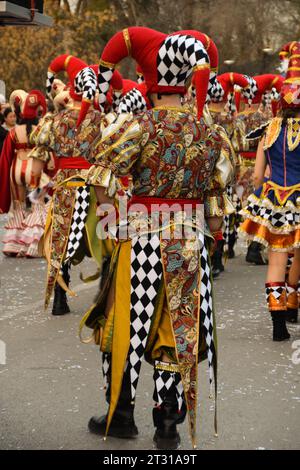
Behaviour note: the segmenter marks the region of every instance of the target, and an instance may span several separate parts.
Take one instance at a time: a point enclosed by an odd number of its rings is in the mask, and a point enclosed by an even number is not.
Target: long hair
[[[26,126],[26,132],[28,139],[31,133],[32,129],[33,126],[38,124],[38,118],[29,119],[21,118],[20,119],[18,123],[20,125],[25,124]]]
[[[300,109],[291,108],[281,109],[281,116],[283,119],[283,124],[286,124],[288,118],[293,118],[297,117],[298,114],[300,114]]]

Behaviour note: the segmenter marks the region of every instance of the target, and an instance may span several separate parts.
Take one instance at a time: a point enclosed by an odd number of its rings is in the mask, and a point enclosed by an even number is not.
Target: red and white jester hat
[[[115,65],[126,57],[131,56],[139,65],[143,74],[146,84],[149,93],[175,93],[184,94],[186,90],[185,84],[188,77],[193,73],[196,90],[198,117],[201,117],[206,98],[209,81],[210,64],[208,55],[202,43],[191,35],[181,34],[168,35],[146,27],[130,27],[117,33],[109,40],[104,49],[100,60],[98,80],[99,88],[99,99],[100,107],[104,105]]]
[[[51,97],[51,91],[56,74],[61,71],[65,71],[69,77],[70,87],[70,96],[77,101],[81,101],[81,108],[76,125],[78,127],[85,117],[92,102],[93,102],[97,89],[97,75],[92,68],[88,66],[85,62],[78,58],[68,54],[64,54],[55,58],[50,64],[47,74],[46,90],[49,97]]]
[[[281,91],[281,104],[283,109],[288,108],[300,108],[300,42],[294,41],[289,43],[284,46],[279,54],[282,59],[286,59],[288,62],[288,67],[283,85]]]

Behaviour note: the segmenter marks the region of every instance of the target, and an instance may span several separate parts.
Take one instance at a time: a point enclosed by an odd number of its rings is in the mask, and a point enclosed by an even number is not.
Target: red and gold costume
[[[187,407],[193,444],[196,438],[197,382],[197,360],[208,357],[212,380],[216,363],[215,334],[207,247],[204,238],[209,232],[197,219],[197,205],[204,205],[206,217],[221,216],[231,211],[232,207],[223,191],[232,176],[231,154],[228,144],[214,128],[210,128],[182,107],[157,106],[129,120],[121,115],[104,137],[95,143],[89,161],[94,164],[90,169],[88,183],[106,188],[107,195],[114,196],[117,178],[131,174],[133,185],[130,212],[125,228],[121,220],[118,230],[118,243],[114,251],[108,276],[96,302],[84,317],[82,323],[94,329],[94,337],[109,364],[109,389],[107,396],[110,405],[108,415],[99,423],[100,427],[104,425],[107,433],[116,428],[116,424],[124,415],[134,433],[133,407],[143,354],[154,367],[155,398],[156,404],[153,414],[157,440],[164,419],[168,394],[173,392],[172,411],[175,425],[183,421]],[[183,34],[167,35],[145,28],[133,27],[116,34],[107,44],[101,57],[99,83],[103,82],[103,96],[100,100],[103,105],[109,84],[106,80],[116,63],[129,54],[140,64],[149,93],[184,93],[186,77],[193,69],[197,77],[195,81],[198,111],[200,117],[206,96],[209,75],[208,58],[201,42],[191,36]],[[177,61],[185,72],[171,79],[166,54],[173,47]],[[196,64],[183,54],[189,44],[198,52]],[[188,227],[191,237],[176,235],[176,230]],[[171,210],[171,218],[166,222],[163,214],[176,204],[177,210]],[[169,362],[162,361],[164,354],[168,356]],[[156,219],[159,226],[152,227]],[[190,218],[187,212],[186,205],[190,210]],[[141,211],[141,204],[147,211]],[[167,230],[172,234],[168,239]],[[181,51],[176,47],[181,43]]]
[[[46,111],[46,102],[44,97],[37,89],[27,93],[22,90],[16,90],[11,94],[10,101],[13,108],[18,107],[20,118],[22,123],[11,130],[5,140],[1,154],[0,165],[1,196],[0,205],[2,213],[9,213],[9,219],[5,227],[5,234],[3,240],[3,254],[10,256],[19,256],[36,257],[40,256],[38,244],[44,230],[47,209],[43,197],[47,194],[43,191],[38,200],[33,200],[30,211],[26,210],[26,198],[31,187],[45,187],[50,179],[44,172],[39,179],[32,178],[32,162],[28,156],[32,146],[29,142],[27,126],[34,126],[33,122],[37,123],[37,116],[41,109],[44,115]]]

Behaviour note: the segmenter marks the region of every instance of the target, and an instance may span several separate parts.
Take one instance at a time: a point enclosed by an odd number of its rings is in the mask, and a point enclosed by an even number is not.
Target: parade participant
[[[248,79],[243,75],[233,72],[229,72],[217,76],[217,81],[220,86],[217,92],[212,91],[211,101],[209,105],[209,110],[214,122],[224,128],[233,147],[235,146],[235,124],[237,107],[235,101],[235,90],[237,86],[241,89],[249,89],[249,84]],[[241,208],[241,202],[235,191],[235,184],[240,165],[236,154],[235,165],[236,172],[235,179],[230,186],[227,187],[227,193],[233,203],[235,208],[235,212],[229,216],[224,216],[223,231],[223,238],[217,241],[216,248],[212,257],[213,277],[218,277],[221,272],[224,271],[223,259],[224,249],[230,259],[235,256],[234,248],[237,238],[237,231],[240,221],[240,217],[238,213]],[[254,94],[249,96],[253,98]]]
[[[103,254],[96,232],[97,219],[95,214],[96,198],[93,188],[85,186],[85,179],[90,165],[83,157],[89,152],[91,143],[99,133],[102,117],[100,112],[93,109],[87,112],[91,101],[95,98],[97,87],[97,78],[94,72],[86,63],[75,57],[65,54],[53,60],[50,65],[47,77],[47,92],[49,97],[54,96],[54,105],[58,111],[53,114],[47,114],[31,135],[31,141],[34,147],[30,154],[31,159],[36,162],[36,175],[47,163],[53,153],[57,161],[57,172],[52,181],[53,187],[53,195],[44,235],[44,249],[48,264],[47,284],[45,298],[45,308],[49,303],[51,294],[54,288],[54,297],[52,315],[63,315],[70,311],[67,301],[66,293],[75,294],[68,287],[70,279],[69,270],[71,264],[78,264],[85,255],[94,257],[100,267]],[[58,90],[53,90],[52,86],[56,84],[55,74],[61,71],[66,71],[70,82],[64,87],[60,86]],[[76,145],[76,136],[80,139],[80,145]],[[76,132],[78,124],[81,128]]]
[[[129,55],[139,63],[148,89],[148,96],[154,107],[130,120],[123,115],[115,122],[107,136],[95,143],[91,156],[90,183],[105,188],[105,198],[115,196],[115,177],[131,174],[133,179],[133,196],[130,202],[129,229],[134,229],[143,215],[134,204],[144,204],[146,209],[145,230],[132,236],[120,237],[114,251],[109,272],[96,302],[83,318],[82,323],[94,329],[95,340],[103,352],[112,355],[107,374],[108,387],[106,395],[109,406],[108,414],[100,418],[92,417],[89,423],[90,432],[126,438],[135,437],[138,433],[133,417],[135,396],[143,355],[154,367],[154,400],[153,419],[156,430],[154,440],[158,449],[177,448],[181,440],[176,425],[183,422],[187,409],[193,445],[196,443],[197,375],[198,360],[208,356],[211,380],[216,366],[215,333],[212,308],[210,271],[206,243],[200,243],[207,231],[193,220],[191,224],[191,240],[184,237],[177,239],[164,237],[164,224],[158,213],[162,226],[149,234],[148,229],[155,217],[152,204],[164,204],[168,210],[176,202],[180,210],[171,217],[171,232],[185,223],[176,216],[183,216],[185,204],[189,204],[195,217],[197,203],[204,203],[207,222],[213,232],[219,228],[228,203],[223,191],[233,175],[228,146],[218,133],[206,126],[201,118],[209,81],[209,60],[202,43],[189,35],[181,34],[170,36],[144,27],[131,27],[114,35],[103,50],[99,68],[100,102],[103,106],[115,64]],[[193,72],[195,79],[199,123],[196,117],[181,106],[181,97],[186,92],[185,83]]]
[[[267,126],[258,148],[254,176],[256,190],[254,194],[249,197],[247,205],[242,212],[245,220],[240,229],[249,239],[258,241],[269,248],[269,263],[266,286],[267,303],[273,320],[273,341],[282,341],[290,337],[286,327],[286,312],[297,314],[298,308],[297,287],[300,271],[300,211],[299,207],[300,187],[300,163],[297,157],[299,151],[300,135],[300,104],[298,99],[300,88],[300,42],[293,42],[288,44],[283,48],[281,56],[288,56],[289,60],[288,69],[281,92],[281,102],[282,110],[281,117],[274,117]],[[290,250],[294,251],[293,268],[289,270],[288,282],[284,283],[288,254]],[[269,178],[264,182],[265,169],[268,164],[270,171]]]
[[[8,256],[19,256],[36,257],[40,256],[38,249],[38,243],[43,233],[46,215],[46,210],[43,191],[38,199],[32,202],[31,211],[26,212],[26,199],[29,189],[33,186],[46,185],[49,179],[44,173],[36,179],[32,179],[31,175],[32,169],[32,162],[28,157],[31,147],[29,140],[30,133],[38,123],[38,113],[46,114],[46,103],[45,98],[39,90],[33,90],[28,93],[22,90],[15,90],[10,97],[10,104],[17,114],[20,123],[9,131],[2,150],[0,162],[0,179],[1,193],[0,206],[2,214],[10,212],[9,222],[5,225],[5,234],[3,240],[3,253]]]
[[[250,89],[256,93],[253,99],[249,98],[249,93],[245,93],[242,89],[241,96],[244,109],[239,112],[236,121],[236,135],[235,139],[239,148],[239,152],[241,157],[241,170],[238,184],[242,189],[242,203],[245,203],[248,197],[253,191],[253,172],[255,161],[257,146],[257,140],[252,140],[246,139],[247,134],[264,124],[269,120],[269,116],[268,111],[265,112],[262,107],[262,100],[265,93],[275,88],[279,94],[282,84],[282,80],[279,75],[271,74],[266,74],[247,78],[251,84]],[[258,265],[263,265],[267,263],[263,253],[263,247],[259,242],[255,241],[248,246],[246,257],[246,261]]]

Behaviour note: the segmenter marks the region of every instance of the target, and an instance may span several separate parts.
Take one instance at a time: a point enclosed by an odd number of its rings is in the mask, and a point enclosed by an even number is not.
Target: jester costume
[[[248,202],[242,212],[245,219],[239,230],[249,238],[259,242],[273,251],[290,252],[300,247],[300,163],[298,158],[300,139],[300,117],[289,117],[285,118],[275,117],[262,131],[263,147],[266,160],[269,170],[269,177],[265,179],[263,185],[248,198]],[[272,316],[274,327],[273,338],[278,341],[290,338],[285,326],[286,311],[292,311],[297,318],[298,306],[297,286],[282,282],[266,283],[267,303]],[[286,77],[282,87],[281,96],[281,104],[283,109],[300,109],[298,97],[300,84],[299,69],[299,59],[300,43],[293,42],[286,45],[283,49],[283,55],[289,58],[289,66]]]
[[[224,128],[234,150],[232,150],[233,154],[237,151],[235,136],[236,116],[237,107],[235,100],[236,96],[234,92],[237,86],[241,88],[245,94],[248,89],[249,99],[254,97],[247,77],[237,73],[231,72],[217,76],[217,80],[220,86],[220,91],[212,93],[209,111],[213,121],[215,124]],[[226,189],[228,196],[233,202],[235,209],[234,214],[224,216],[223,229],[223,235],[222,239],[218,240],[212,259],[213,276],[216,277],[224,270],[223,259],[224,250],[230,259],[235,257],[234,248],[237,238],[237,231],[240,221],[239,211],[241,208],[241,202],[236,192],[235,184],[240,166],[238,152],[235,159],[235,167],[236,173],[234,179]]]
[[[74,103],[71,107],[53,115],[46,115],[31,135],[31,141],[35,146],[29,155],[34,159],[38,159],[46,164],[53,152],[56,159],[57,172],[52,181],[53,195],[44,234],[44,244],[45,254],[48,261],[48,271],[45,303],[45,307],[48,306],[51,294],[59,276],[63,275],[64,282],[68,287],[69,279],[68,268],[71,262],[77,265],[85,255],[94,257],[100,267],[103,254],[96,233],[97,218],[95,213],[96,209],[96,197],[92,187],[86,187],[85,180],[89,166],[83,156],[89,151],[89,143],[98,135],[101,122],[101,113],[93,111],[88,113],[80,132],[84,133],[83,145],[79,146],[74,146],[76,123],[80,110],[78,103]],[[61,314],[69,311],[65,296],[61,290],[65,287],[58,284],[53,310],[53,314]]]
[[[202,204],[208,217],[220,216],[233,209],[223,190],[233,175],[228,144],[220,135],[182,107],[159,106],[136,116],[132,121],[122,114],[104,138],[97,141],[90,156],[89,183],[106,188],[107,194],[113,197],[119,176],[131,174],[133,182],[132,198],[129,202],[129,217],[124,220],[121,215],[117,232],[118,242],[113,253],[110,267],[96,302],[84,316],[81,326],[85,325],[94,329],[94,338],[103,353],[103,368],[106,377],[109,408],[107,416],[90,419],[89,429],[98,434],[129,438],[136,436],[138,431],[133,418],[134,404],[143,356],[154,366],[154,402],[153,419],[156,429],[154,440],[158,448],[177,448],[180,440],[176,425],[182,422],[188,411],[192,443],[196,443],[197,375],[198,361],[208,357],[211,382],[216,371],[216,341],[212,299],[212,288],[206,235],[210,235],[206,225],[197,222],[197,205]],[[205,100],[209,77],[209,66],[207,54],[201,42],[188,35],[169,36],[147,28],[132,27],[117,34],[109,41],[103,52],[100,64],[99,84],[103,84],[103,96],[100,101],[105,102],[106,78],[111,75],[115,63],[130,54],[140,64],[148,90],[152,93],[185,93],[185,79],[193,70],[196,75],[196,95],[200,119]],[[175,52],[178,77],[167,59],[168,50],[171,56]],[[189,227],[190,238],[181,233]],[[187,48],[197,52],[188,57]],[[166,222],[165,212],[172,214]]]
[[[32,178],[32,162],[28,156],[32,146],[29,142],[29,132],[38,122],[37,114],[41,110],[44,115],[46,111],[46,103],[45,98],[39,90],[33,90],[28,93],[22,90],[15,90],[10,97],[10,105],[17,111],[21,124],[16,126],[8,133],[3,146],[0,162],[0,182],[1,188],[0,207],[2,213],[9,213],[9,218],[5,227],[5,234],[3,240],[3,252],[6,256],[29,257],[37,257],[41,255],[38,248],[38,244],[44,230],[47,211],[47,206],[45,202],[47,195],[45,191],[41,190],[38,197],[31,200],[31,207],[27,209],[26,199],[32,187],[45,187],[50,179],[44,171],[39,179]],[[49,172],[51,165],[44,169]]]
[[[248,198],[248,203],[240,213],[246,218],[240,229],[253,239],[275,250],[282,251],[287,251],[300,247],[299,220],[299,194],[300,168],[296,156],[299,151],[300,137],[300,118],[289,118],[286,123],[279,117],[275,117],[267,126],[265,132],[264,150],[270,170],[270,175],[262,186]]]

